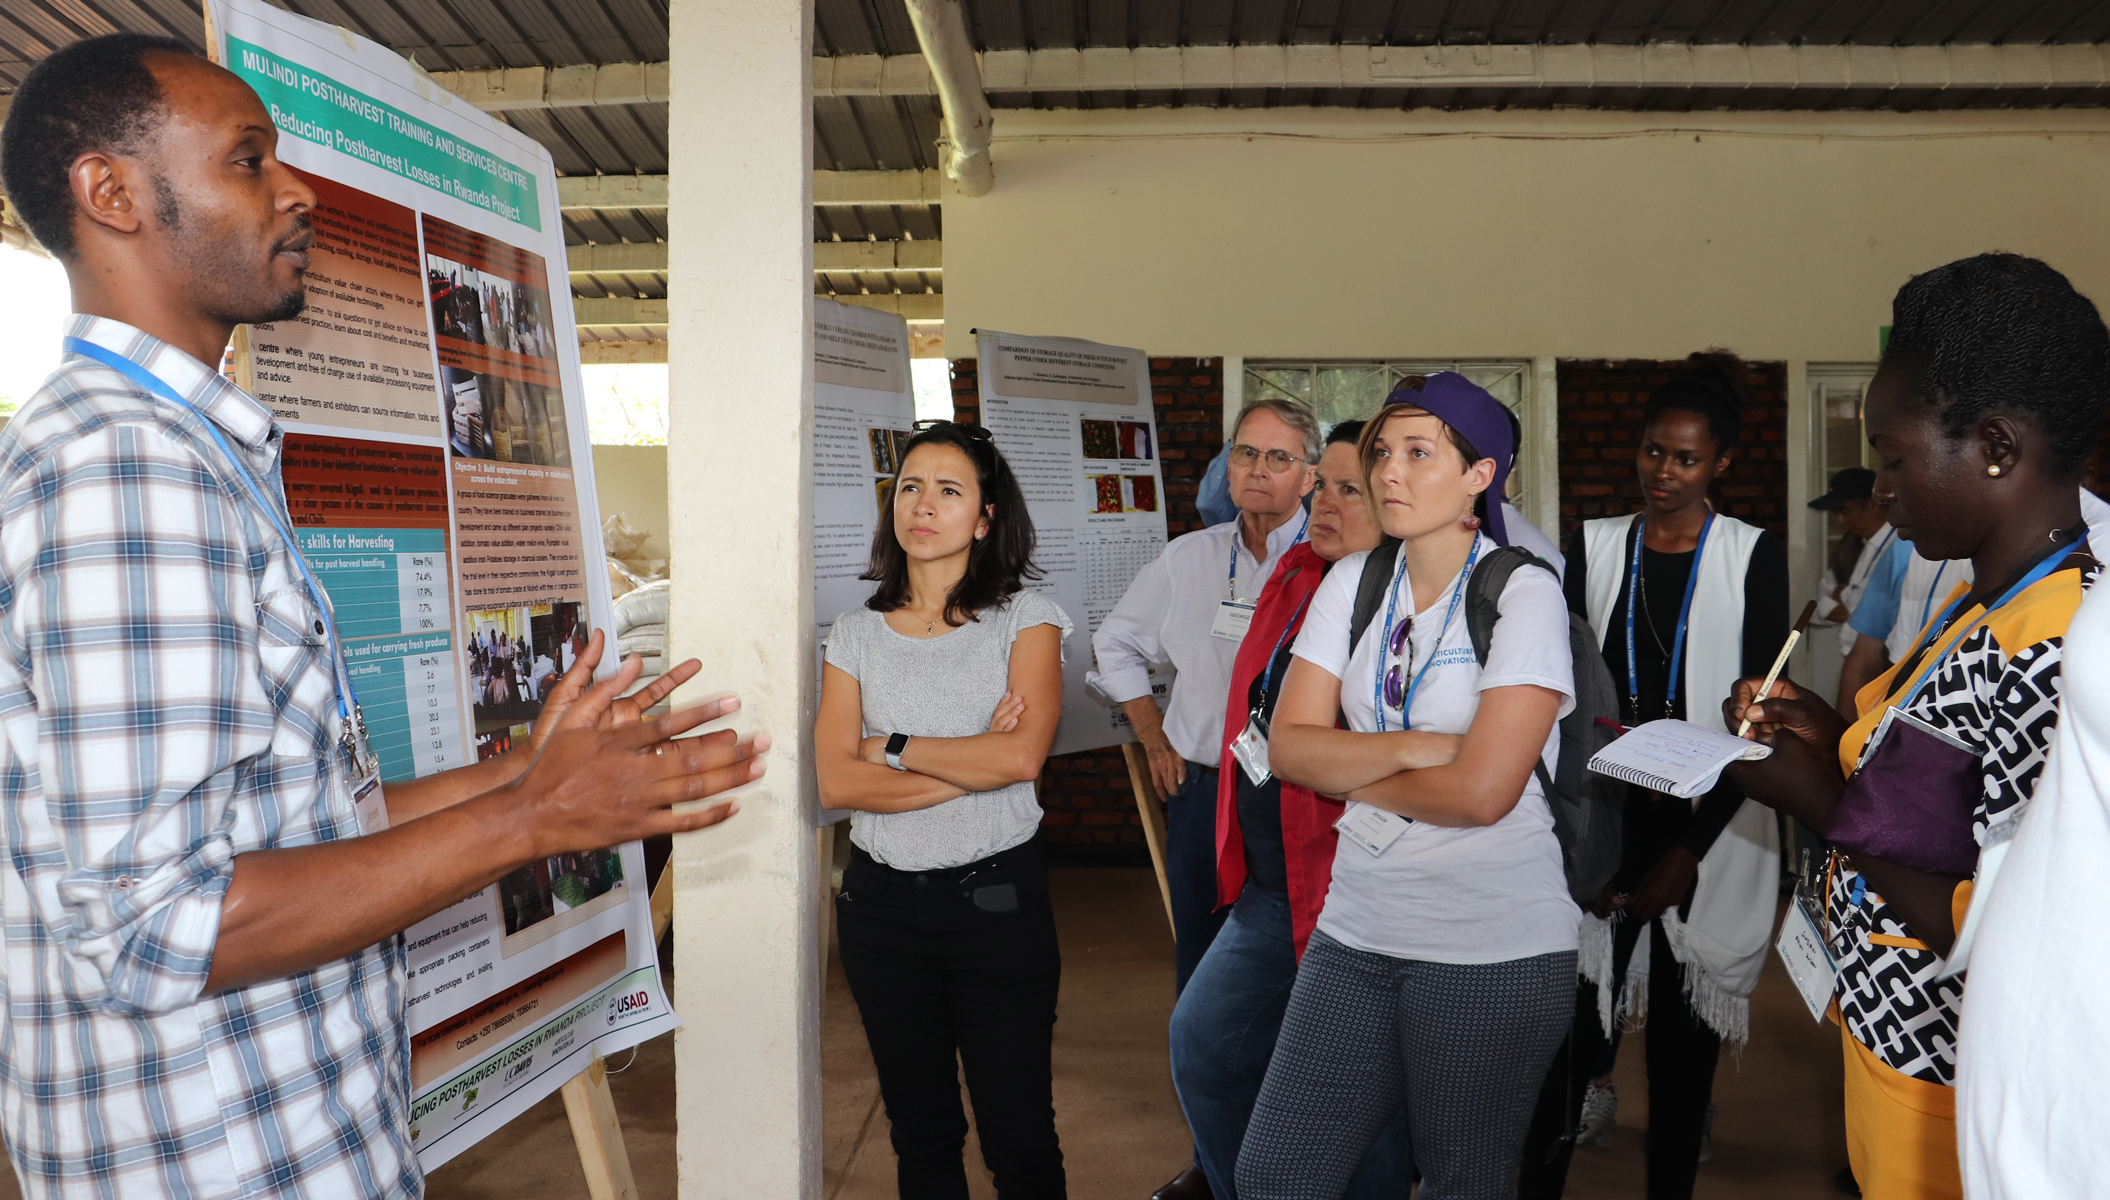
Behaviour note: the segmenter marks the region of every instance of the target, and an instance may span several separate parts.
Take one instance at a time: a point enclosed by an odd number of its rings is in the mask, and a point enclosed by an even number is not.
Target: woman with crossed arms
[[[1519,565],[1504,587],[1485,665],[1477,659],[1459,603],[1476,563],[1506,540],[1498,499],[1513,450],[1510,422],[1495,398],[1453,372],[1404,383],[1364,428],[1359,447],[1369,497],[1383,531],[1400,542],[1375,552],[1389,585],[1366,631],[1351,638],[1352,613],[1368,554],[1350,555],[1330,572],[1307,613],[1272,726],[1271,763],[1283,780],[1349,800],[1328,893],[1302,961],[1237,1165],[1240,1200],[1336,1199],[1391,1116],[1404,1104],[1426,1200],[1513,1197],[1518,1153],[1536,1090],[1573,1010],[1578,928],[1550,812],[1533,768],[1555,766],[1558,716],[1574,704],[1568,617],[1559,581],[1551,569]]]
[[[891,511],[882,513],[866,575],[879,584],[866,606],[840,615],[829,634],[815,734],[815,764],[823,806],[851,809],[853,853],[837,903],[840,955],[868,1037],[897,1155],[897,1185],[903,1200],[966,1200],[959,1068],[964,1067],[984,1161],[1003,1200],[1044,1200],[1066,1195],[1065,1173],[1053,1119],[1050,1051],[1061,968],[1034,792],[1062,710],[1061,646],[1073,624],[1056,604],[1023,585],[1040,574],[1031,562],[1036,537],[1019,485],[985,429],[943,421],[911,438],[896,476]]]

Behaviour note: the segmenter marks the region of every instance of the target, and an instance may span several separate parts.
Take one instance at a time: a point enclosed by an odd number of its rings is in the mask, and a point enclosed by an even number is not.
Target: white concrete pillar
[[[768,775],[743,790],[740,816],[675,843],[675,1006],[687,1023],[677,1036],[678,1191],[683,1200],[805,1200],[820,1196],[820,1094],[814,798],[807,758],[815,677],[811,580],[808,433],[812,413],[811,0],[674,0],[671,6],[670,267],[669,543],[673,585],[669,634],[673,660],[695,655],[706,665],[688,698],[730,688],[744,697],[736,725],[773,734]]]

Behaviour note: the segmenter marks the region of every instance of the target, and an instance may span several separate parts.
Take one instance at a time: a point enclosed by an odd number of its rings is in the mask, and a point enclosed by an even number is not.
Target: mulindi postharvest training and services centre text
[[[540,232],[539,195],[534,174],[503,158],[260,47],[229,36],[229,65],[259,93],[278,128],[299,138],[326,146]]]

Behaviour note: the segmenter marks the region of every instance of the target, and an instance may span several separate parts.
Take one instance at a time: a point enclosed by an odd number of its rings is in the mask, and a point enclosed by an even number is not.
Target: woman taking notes
[[[1360,639],[1350,633],[1366,553],[1342,559],[1313,597],[1275,713],[1270,752],[1276,775],[1348,803],[1326,902],[1311,936],[1237,1163],[1240,1200],[1338,1197],[1386,1121],[1404,1104],[1427,1200],[1514,1195],[1514,1170],[1534,1094],[1572,1013],[1577,925],[1551,817],[1533,767],[1555,768],[1557,717],[1574,703],[1567,611],[1552,571],[1521,566],[1508,578],[1484,666],[1475,655],[1460,602],[1475,563],[1505,540],[1498,500],[1512,450],[1510,426],[1498,401],[1459,375],[1447,371],[1401,385],[1364,430],[1358,450],[1380,527],[1400,544],[1378,550],[1386,591]]]
[[[836,906],[842,961],[866,1031],[891,1127],[900,1195],[909,1200],[968,1196],[962,1153],[966,1128],[955,1061],[964,1067],[984,1160],[1004,1200],[1065,1196],[1065,1174],[1053,1120],[1050,1055],[1061,964],[1037,833],[1041,813],[1034,791],[1061,712],[1061,644],[1073,627],[1059,606],[1022,586],[1032,576],[1035,533],[1016,479],[983,428],[942,422],[910,440],[864,576],[879,583],[866,607],[841,614],[829,635],[815,735],[815,763],[823,806],[851,809],[853,853]]]
[[[2110,397],[2110,337],[2094,305],[2042,261],[1988,253],[1911,278],[1895,297],[1891,339],[1866,398],[1865,427],[1878,460],[1875,498],[1888,505],[1898,533],[1929,559],[1971,559],[1974,582],[1950,589],[1899,664],[1863,688],[1852,726],[1817,695],[1783,682],[1777,698],[1747,705],[1760,681],[1741,680],[1723,716],[1762,722],[1752,732],[1775,752],[1732,771],[1752,796],[1823,831],[1839,851],[1818,877],[1817,923],[1839,966],[1833,1010],[1843,1030],[1847,1143],[1854,1175],[1870,1200],[1960,1196],[1954,1088],[1965,980],[1952,974],[1959,923],[1973,888],[2004,888],[1984,876],[1985,862],[2025,820],[2056,729],[2066,627],[2101,570],[2085,524],[2077,485]],[[2069,933],[2055,922],[2030,933],[2051,940]],[[2064,908],[2061,914],[2085,926],[2095,914]]]
[[[1645,1021],[1649,1096],[1648,1195],[1654,1200],[1683,1200],[1692,1194],[1722,1040],[1741,1045],[1748,1037],[1748,1001],[1768,951],[1779,891],[1778,821],[1731,786],[1719,786],[1696,802],[1629,786],[1624,809],[1622,866],[1583,924],[1583,989],[1568,1062],[1556,1062],[1551,1081],[1567,1088],[1566,1102],[1550,1110],[1594,1115],[1612,1107],[1605,1091],[1581,1104],[1584,1083],[1611,1071],[1611,1035],[1626,1014]],[[1587,521],[1568,544],[1568,602],[1594,629],[1629,726],[1673,716],[1720,730],[1719,698],[1737,677],[1766,672],[1789,632],[1787,554],[1779,538],[1713,509],[1707,497],[1728,470],[1739,440],[1741,361],[1720,351],[1690,356],[1685,369],[1649,396],[1634,462],[1645,504],[1638,515]],[[1561,1195],[1568,1147],[1546,1152],[1563,1130],[1541,1121],[1526,1150],[1522,1196],[1535,1200]]]

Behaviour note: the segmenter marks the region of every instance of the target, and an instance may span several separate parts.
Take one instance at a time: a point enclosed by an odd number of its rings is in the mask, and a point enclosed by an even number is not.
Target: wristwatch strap
[[[906,771],[900,759],[910,740],[909,735],[897,732],[890,736],[885,748],[885,758],[888,766],[897,771]]]

